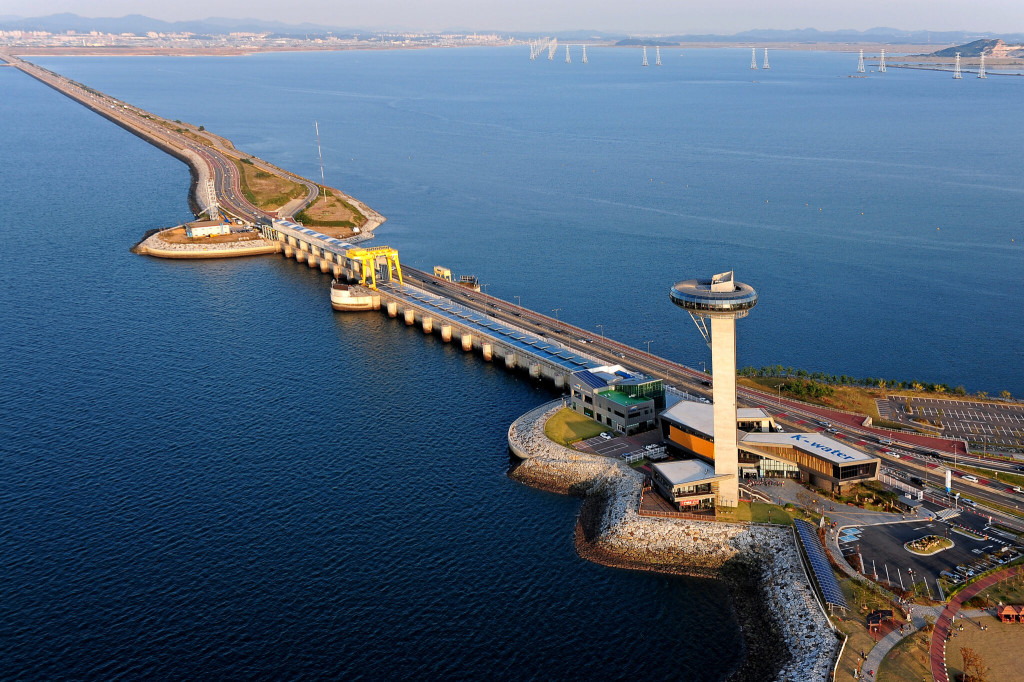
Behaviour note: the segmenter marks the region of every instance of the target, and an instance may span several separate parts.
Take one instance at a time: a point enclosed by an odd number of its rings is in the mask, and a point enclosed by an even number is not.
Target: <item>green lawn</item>
[[[731,520],[760,523],[772,523],[778,525],[792,525],[792,517],[785,509],[777,505],[758,502],[751,503],[746,501],[740,501],[739,506],[736,510],[734,519],[727,519],[722,516],[722,509],[719,510],[719,518],[723,520]]]
[[[610,431],[610,429],[599,424],[595,421],[568,408],[563,408],[552,416],[544,426],[545,433],[549,439],[563,445],[568,445],[574,442],[593,437],[603,432]]]
[[[891,650],[882,661],[877,677],[878,682],[913,682],[932,679],[929,661],[930,638],[932,633],[919,631],[905,638]]]

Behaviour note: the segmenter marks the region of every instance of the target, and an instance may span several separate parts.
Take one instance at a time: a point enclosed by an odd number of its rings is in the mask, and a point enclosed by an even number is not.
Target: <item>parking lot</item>
[[[1024,405],[1013,403],[1004,404],[957,399],[930,399],[910,397],[910,404],[914,415],[908,415],[906,408],[907,396],[890,396],[885,400],[876,400],[881,418],[910,424],[911,417],[941,424],[943,435],[953,438],[962,438],[972,442],[989,443],[995,445],[1024,446]]]
[[[574,444],[577,449],[608,457],[620,457],[624,454],[642,449],[645,445],[660,443],[662,439],[660,432],[655,430],[632,436],[622,436],[606,439],[599,436],[584,440]]]
[[[956,526],[937,521],[922,521],[859,527],[859,534],[839,543],[844,553],[858,550],[863,560],[865,573],[877,572],[879,582],[885,583],[887,576],[893,585],[909,588],[911,582],[927,581],[930,590],[935,594],[935,579],[944,571],[955,574],[958,565],[979,573],[997,564],[993,561],[986,562],[985,555],[1004,556],[1003,547],[1012,546],[1007,536],[988,533],[988,539],[978,539],[957,531]],[[953,547],[929,556],[915,554],[905,549],[904,544],[927,535],[947,537],[954,542]],[[977,530],[983,536],[988,532],[983,528]],[[958,518],[950,519],[952,524],[958,524]]]

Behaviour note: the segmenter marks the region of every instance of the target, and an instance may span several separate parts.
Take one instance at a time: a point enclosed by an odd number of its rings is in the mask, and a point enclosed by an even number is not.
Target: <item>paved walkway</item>
[[[962,604],[990,586],[1015,575],[1021,570],[1021,566],[1014,566],[985,577],[970,585],[953,597],[939,616],[936,621],[932,636],[930,648],[930,660],[933,678],[937,682],[949,682],[945,659],[945,648],[946,638],[952,627],[953,619],[958,613]],[[963,615],[969,616],[985,613],[982,611],[965,611]]]
[[[892,649],[905,638],[911,636],[926,624],[925,615],[931,615],[938,619],[944,607],[936,606],[932,607],[915,605],[912,616],[904,628],[903,633],[898,629],[893,630],[876,644],[870,651],[862,666],[865,673],[865,679],[874,679],[884,659]],[[983,609],[960,611],[960,618],[978,618],[992,614]],[[875,675],[866,675],[868,671],[873,671]]]

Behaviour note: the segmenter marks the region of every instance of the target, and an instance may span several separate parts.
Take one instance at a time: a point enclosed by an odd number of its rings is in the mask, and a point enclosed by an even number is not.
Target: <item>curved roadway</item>
[[[237,166],[220,140],[211,136],[204,136],[210,144],[200,143],[172,129],[175,124],[94,90],[86,88],[64,77],[15,57],[0,53],[0,58],[29,75],[127,129],[148,142],[164,148],[170,148],[186,158],[189,165],[194,167],[197,158],[206,165],[205,171],[213,180],[219,208],[227,214],[250,221],[260,218],[269,218],[272,214],[255,206],[246,199],[241,191]],[[307,197],[295,212],[300,211],[316,199],[319,189],[315,183],[280,169],[259,159],[252,158],[255,167],[304,185],[307,189]],[[204,169],[194,168],[195,172],[202,178]],[[203,191],[197,185],[197,195]],[[156,122],[161,120],[166,126]]]

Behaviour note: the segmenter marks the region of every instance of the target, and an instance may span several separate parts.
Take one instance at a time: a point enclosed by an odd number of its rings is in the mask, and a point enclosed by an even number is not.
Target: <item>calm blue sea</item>
[[[579,560],[571,544],[577,501],[529,489],[507,479],[506,428],[513,418],[554,394],[380,315],[333,315],[322,275],[278,257],[182,264],[134,256],[127,249],[147,230],[185,220],[188,171],[182,164],[13,69],[0,69],[2,225],[8,245],[0,254],[0,677],[19,679],[363,677],[719,678],[739,659],[742,644],[721,584],[614,571]],[[740,326],[739,361],[1024,393],[1024,227],[1019,159],[1024,133],[1011,113],[1022,100],[1023,78],[952,79],[945,73],[895,70],[852,80],[856,55],[773,51],[771,71],[750,71],[747,51],[662,51],[664,66],[642,69],[638,50],[590,49],[590,64],[528,60],[527,48],[256,55],[242,58],[39,58],[37,63],[169,118],[202,124],[248,151],[311,178],[319,173],[313,122],[319,121],[328,184],[346,189],[389,217],[377,240],[399,248],[404,263],[479,275],[489,292],[568,320],[695,366],[707,353],[688,318],[668,303],[667,290],[678,279],[732,269],[761,293],[760,305]]]

